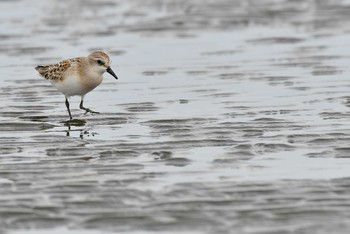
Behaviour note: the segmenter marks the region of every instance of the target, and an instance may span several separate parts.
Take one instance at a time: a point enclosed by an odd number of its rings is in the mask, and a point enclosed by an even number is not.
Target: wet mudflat
[[[350,227],[350,158],[349,63],[350,34],[349,17],[350,3],[346,1],[230,1],[226,0],[148,1],[29,1],[0,1],[0,69],[0,233],[23,233],[29,229],[36,233],[65,233],[70,234],[107,232],[153,233],[347,233]],[[33,67],[42,63],[54,63],[63,58],[88,55],[94,49],[102,49],[110,53],[113,67],[119,78],[118,82],[106,73],[103,84],[86,96],[85,105],[102,114],[85,114],[79,109],[79,97],[71,98],[71,111],[76,120],[69,124],[63,96],[37,74]]]

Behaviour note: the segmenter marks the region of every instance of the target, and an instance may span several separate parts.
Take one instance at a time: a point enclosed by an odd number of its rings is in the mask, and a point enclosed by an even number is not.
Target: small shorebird
[[[86,110],[86,113],[99,113],[84,107],[83,104],[84,96],[98,86],[103,81],[103,73],[106,71],[118,80],[118,78],[110,67],[110,59],[108,55],[101,51],[94,51],[86,57],[81,57],[63,60],[59,63],[48,65],[40,65],[35,68],[41,76],[50,81],[56,89],[65,95],[65,103],[71,120],[73,119],[70,111],[68,99],[71,96],[81,96],[80,109]]]

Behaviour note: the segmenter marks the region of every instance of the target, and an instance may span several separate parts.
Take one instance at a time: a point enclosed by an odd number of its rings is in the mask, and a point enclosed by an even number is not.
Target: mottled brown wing
[[[64,73],[71,65],[73,59],[71,60],[67,59],[69,60],[64,60],[56,64],[48,65],[40,65],[34,68],[39,72],[39,74],[42,76],[46,79],[49,80],[62,80]]]

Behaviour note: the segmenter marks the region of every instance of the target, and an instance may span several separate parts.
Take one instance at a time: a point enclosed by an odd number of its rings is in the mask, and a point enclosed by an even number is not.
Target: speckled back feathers
[[[61,80],[64,78],[64,74],[67,70],[69,68],[75,63],[79,63],[82,59],[83,61],[83,57],[78,57],[80,58],[76,58],[68,59],[64,60],[56,64],[44,65],[40,65],[34,68],[39,72],[39,74],[42,76],[46,79],[48,80],[52,80],[56,81]]]

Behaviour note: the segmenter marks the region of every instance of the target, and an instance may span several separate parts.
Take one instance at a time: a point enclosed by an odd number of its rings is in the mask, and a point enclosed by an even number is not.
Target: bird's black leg
[[[91,109],[87,108],[86,109],[83,105],[83,98],[80,103],[80,109],[87,111],[84,113],[87,114],[88,112],[92,113],[99,114],[99,112],[93,111]]]
[[[69,104],[67,97],[66,98],[65,102],[70,118],[70,120],[72,120],[72,116],[70,111]]]

